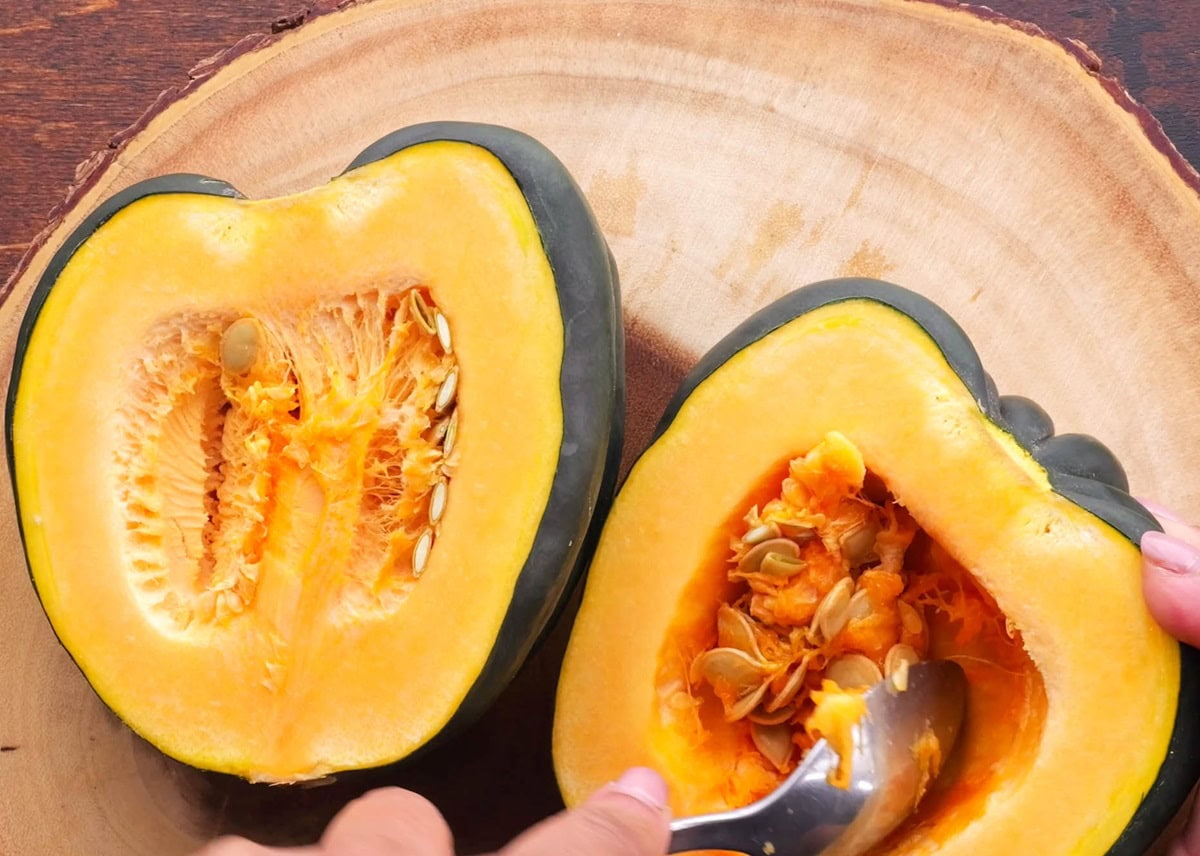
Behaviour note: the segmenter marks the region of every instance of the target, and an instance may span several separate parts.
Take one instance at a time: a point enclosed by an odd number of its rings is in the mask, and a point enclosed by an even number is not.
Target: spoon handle
[[[751,852],[744,849],[750,846],[750,839],[754,831],[749,824],[744,825],[734,822],[722,821],[720,815],[683,819],[675,821],[671,824],[671,837],[667,852],[673,854],[707,850],[725,850],[742,853]],[[754,856],[758,856],[762,851],[761,845]]]
[[[857,809],[847,812],[822,806],[821,794],[825,790],[823,778],[814,777],[791,780],[785,787],[788,805],[777,805],[779,798],[728,812],[677,819],[671,823],[671,838],[667,853],[674,854],[702,850],[725,850],[757,856],[817,856],[838,837]]]

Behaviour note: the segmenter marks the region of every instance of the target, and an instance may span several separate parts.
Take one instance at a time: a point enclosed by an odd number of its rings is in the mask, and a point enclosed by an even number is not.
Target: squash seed
[[[792,738],[792,730],[789,726],[780,724],[774,725],[761,725],[756,723],[751,725],[751,736],[755,746],[762,755],[778,770],[782,772],[790,759],[795,748]]]
[[[875,553],[875,544],[878,528],[874,521],[866,521],[848,529],[839,536],[838,543],[843,556],[851,567],[857,567],[877,557]]]
[[[722,604],[718,611],[717,621],[718,647],[737,649],[760,661],[763,659],[754,630],[754,621],[740,610]]]
[[[849,603],[848,610],[848,621],[857,620],[861,620],[870,617],[873,611],[873,607],[870,600],[868,592],[863,588],[855,592]]]
[[[738,572],[742,574],[751,574],[759,572],[762,561],[769,554],[773,553],[799,559],[799,545],[788,539],[776,538],[763,541],[757,544],[744,554],[738,564]]]
[[[920,635],[924,629],[924,622],[917,610],[907,602],[898,600],[897,605],[899,614],[904,630],[908,633],[914,635]]]
[[[223,369],[235,374],[244,374],[253,366],[257,359],[262,341],[262,331],[261,324],[253,318],[241,318],[228,325],[221,338],[220,351],[221,364]]]
[[[414,577],[420,577],[424,571],[427,564],[433,543],[433,529],[426,528],[419,537],[414,549],[412,563]]]
[[[453,403],[457,391],[458,377],[458,368],[454,367],[448,373],[442,383],[438,391],[435,402],[435,411],[439,412],[443,412]]]
[[[738,698],[736,702],[726,711],[726,720],[731,722],[740,720],[746,717],[757,708],[766,694],[769,684],[764,680],[758,687],[749,693]]]
[[[420,290],[414,288],[410,293],[410,301],[411,313],[418,324],[427,334],[436,334],[436,327],[433,315],[433,311],[426,302]]]
[[[767,673],[767,668],[764,663],[738,648],[713,648],[702,654],[693,661],[690,677],[693,684],[705,680],[711,685],[723,685],[732,689],[735,696],[740,699],[755,692],[757,688],[764,684]]]
[[[791,577],[803,570],[808,565],[805,560],[773,552],[767,554],[760,564],[759,571],[770,576],[783,577]]]
[[[910,664],[906,661],[901,661],[899,667],[888,676],[891,683],[894,689],[899,692],[905,692],[908,687]]]
[[[803,685],[808,672],[809,656],[805,656],[795,668],[778,694],[764,707],[768,713],[773,713],[790,705]]]
[[[438,481],[432,489],[430,501],[429,512],[430,521],[435,524],[439,522],[445,510],[447,495],[447,483],[444,481]]]
[[[774,712],[767,712],[764,707],[760,707],[746,717],[753,723],[761,725],[778,725],[788,722],[795,714],[795,708],[792,706],[786,706]]]
[[[809,630],[819,632],[824,641],[831,641],[845,626],[849,619],[849,606],[855,583],[850,577],[844,577],[827,593],[818,606],[811,623]]]
[[[779,522],[777,525],[782,535],[796,541],[801,544],[814,540],[818,537],[818,531],[815,527],[805,524],[794,522]]]
[[[448,419],[444,436],[442,443],[443,447],[443,458],[449,458],[455,445],[457,432],[457,422],[458,420],[457,409],[455,409]]]
[[[444,315],[439,310],[434,317],[434,323],[437,337],[444,352],[448,355],[453,353],[451,334],[448,322]]]
[[[825,671],[825,678],[833,681],[843,689],[852,689],[869,687],[881,680],[883,676],[878,667],[871,659],[861,654],[846,654],[836,658],[829,663]]]
[[[892,646],[885,657],[884,664],[884,674],[889,677],[902,668],[907,672],[908,667],[920,661],[920,658],[915,649],[906,644],[899,643]]]
[[[778,526],[773,523],[765,523],[751,529],[743,536],[742,540],[745,545],[752,546],[766,540],[780,537],[780,530]]]

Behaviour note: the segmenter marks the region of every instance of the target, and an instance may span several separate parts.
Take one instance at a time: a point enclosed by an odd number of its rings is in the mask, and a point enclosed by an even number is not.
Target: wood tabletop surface
[[[7,182],[6,204],[0,207],[0,280],[7,278],[31,239],[44,225],[47,212],[61,200],[78,164],[137,119],[163,90],[184,84],[192,67],[249,34],[287,26],[297,19],[299,0],[54,0],[0,3],[0,156]],[[1081,40],[1101,58],[1104,72],[1119,78],[1136,99],[1151,109],[1182,154],[1195,165],[1200,165],[1200,4],[1170,0],[992,0],[986,5],[1012,18],[1033,22],[1059,37]]]
[[[57,203],[62,201],[80,163],[114,143],[164,92],[186,85],[191,70],[248,35],[293,27],[304,18],[294,0],[0,0],[0,162],[7,178],[7,203],[0,207],[0,283],[7,279]],[[1057,36],[1085,43],[1099,59],[1099,72],[1119,79],[1136,99],[1150,109],[1184,157],[1200,167],[1200,4],[1185,0],[988,0],[988,5],[1005,16],[1031,22]],[[558,804],[545,752],[522,757],[511,778],[522,784],[523,815],[492,799],[492,793],[454,794],[459,785],[439,780],[436,757],[403,780],[433,797],[458,830],[470,820],[488,832],[462,846],[490,847]],[[187,793],[209,802],[200,812],[223,831],[262,832],[273,811],[283,813],[281,791],[207,779]],[[543,735],[549,730],[549,704],[538,706],[531,717],[518,688],[492,715],[491,725],[474,733],[475,761],[485,764],[513,749],[488,735],[520,733]],[[289,795],[288,823],[277,842],[311,839],[324,823],[335,800],[352,793],[337,786]],[[544,654],[518,681],[537,690],[552,682],[563,626]],[[137,761],[162,781],[169,781],[156,754],[146,751]],[[631,363],[661,373],[658,365],[632,341]],[[15,759],[15,738],[0,732],[0,750]],[[46,818],[65,816],[69,809],[49,805]],[[479,818],[479,806],[485,804],[497,816]],[[7,854],[0,822],[0,854]],[[0,763],[0,794],[6,791]],[[6,702],[0,685],[0,712]]]

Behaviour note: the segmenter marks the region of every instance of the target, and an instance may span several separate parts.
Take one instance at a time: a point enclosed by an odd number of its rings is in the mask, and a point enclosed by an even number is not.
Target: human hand
[[[539,823],[497,852],[494,856],[664,856],[669,838],[666,785],[654,771],[636,767],[592,796],[585,804]],[[373,790],[346,806],[331,822],[318,845],[298,848],[264,847],[236,837],[223,838],[202,849],[196,856],[455,856],[452,834],[438,810],[420,795],[398,788]]]
[[[1150,612],[1165,630],[1184,643],[1200,648],[1200,530],[1184,522],[1170,510],[1146,500],[1139,501],[1154,514],[1165,532],[1146,532],[1141,541],[1143,560],[1143,589]],[[1182,835],[1170,845],[1169,856],[1200,856],[1200,809],[1194,808]]]

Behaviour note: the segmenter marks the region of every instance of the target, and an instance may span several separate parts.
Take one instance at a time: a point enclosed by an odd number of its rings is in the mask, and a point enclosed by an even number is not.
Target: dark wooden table
[[[61,199],[77,165],[136,119],[163,89],[185,83],[190,67],[248,34],[281,25],[298,9],[298,0],[33,0],[0,3],[0,160],[7,188],[6,203],[0,207],[0,282],[7,276],[53,205]],[[1105,72],[1119,77],[1134,96],[1152,110],[1183,155],[1200,166],[1200,5],[1182,0],[989,0],[988,5],[1007,16],[1034,22],[1056,35],[1082,40],[1101,57]]]

